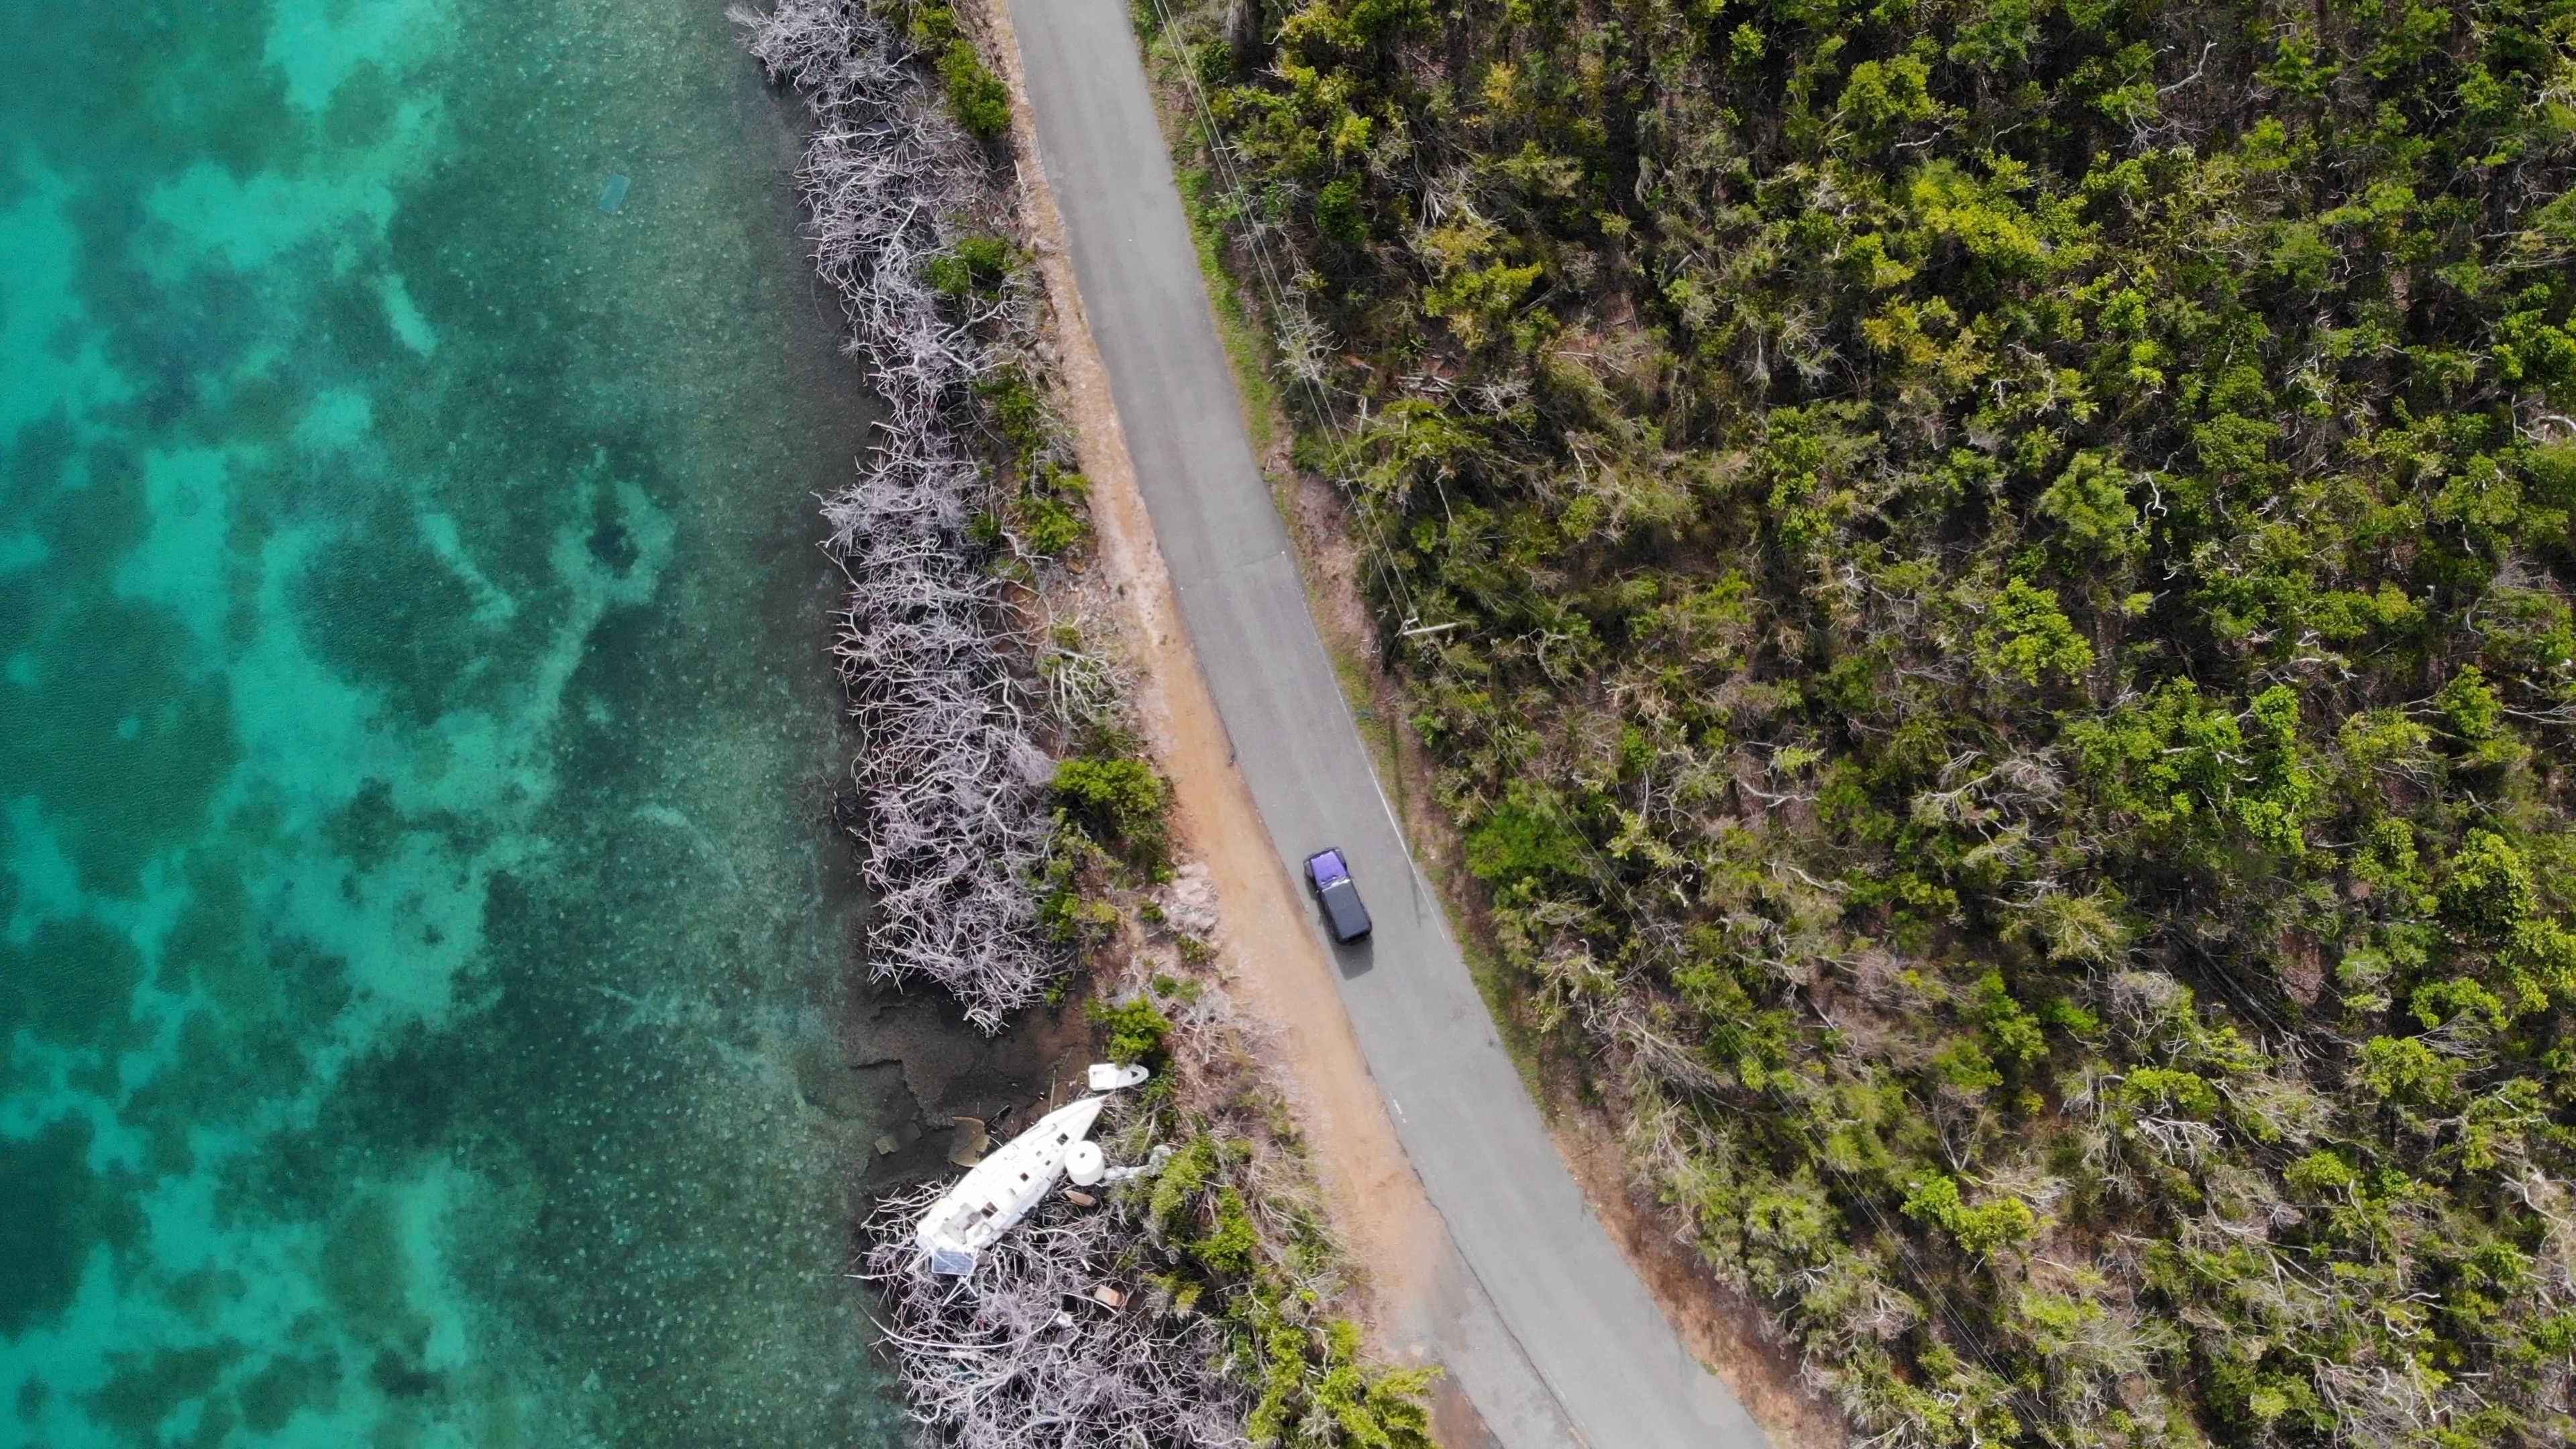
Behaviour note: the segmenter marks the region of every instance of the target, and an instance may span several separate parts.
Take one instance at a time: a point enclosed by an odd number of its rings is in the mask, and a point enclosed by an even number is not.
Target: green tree
[[[2078,679],[2093,666],[2095,656],[2091,644],[2078,634],[2060,606],[2056,594],[2015,577],[1991,603],[1992,622],[1976,634],[1978,660],[1992,674],[2014,678],[2029,686],[2051,677]]]
[[[1136,838],[1158,823],[1167,800],[1164,783],[1146,762],[1130,758],[1099,758],[1076,756],[1058,762],[1053,788],[1071,813],[1114,838]]]

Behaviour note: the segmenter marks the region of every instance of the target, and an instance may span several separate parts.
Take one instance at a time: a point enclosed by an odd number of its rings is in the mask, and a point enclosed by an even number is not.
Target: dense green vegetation
[[[1638,1166],[1696,1231],[1710,1265],[1771,1304],[1863,1429],[1899,1444],[2563,1444],[2576,1342],[2576,930],[2570,508],[2576,508],[2576,2],[1889,0],[1314,0],[1208,8],[1161,41],[1240,155],[1232,222],[1292,284],[1270,316],[1306,411],[1301,460],[1347,484],[1390,652],[1530,1010],[1628,1121]]]
[[[1010,129],[1010,96],[1007,87],[988,69],[971,40],[961,30],[952,5],[939,0],[902,7],[909,41],[936,65],[950,112],[965,130],[979,141],[990,143],[1000,140]]]
[[[1192,1225],[1189,1197],[1174,1198],[1176,1224],[1163,1230],[1179,1268],[1158,1276],[1164,1289],[1187,1298],[1202,1276],[1228,1286],[1218,1309],[1227,1334],[1229,1368],[1251,1380],[1257,1395],[1245,1422],[1245,1436],[1254,1445],[1327,1445],[1366,1449],[1433,1449],[1427,1398],[1435,1370],[1392,1368],[1365,1356],[1358,1325],[1348,1318],[1319,1318],[1312,1294],[1301,1296],[1292,1273],[1258,1270],[1259,1233],[1246,1198],[1234,1187],[1203,1188],[1201,1177],[1177,1177],[1214,1202],[1211,1229],[1196,1237],[1174,1235]],[[1166,1196],[1158,1187],[1152,1206],[1162,1208]]]
[[[1095,1006],[1092,1018],[1110,1029],[1110,1059],[1150,1061],[1161,1074],[1134,1098],[1143,1110],[1120,1131],[1120,1151],[1141,1154],[1149,1144],[1179,1144],[1157,1173],[1120,1186],[1120,1202],[1144,1228],[1131,1268],[1177,1316],[1207,1315],[1219,1329],[1219,1359],[1226,1376],[1246,1389],[1244,1436],[1252,1445],[1355,1449],[1431,1449],[1428,1395],[1436,1369],[1397,1369],[1367,1355],[1356,1322],[1336,1312],[1347,1279],[1283,1102],[1271,1094],[1241,1041],[1197,1027],[1196,1052],[1215,1057],[1211,1071],[1173,1065],[1166,1043],[1193,1031],[1167,1019],[1149,994],[1123,1006]],[[1162,976],[1152,990],[1180,1008],[1199,999],[1199,979]]]

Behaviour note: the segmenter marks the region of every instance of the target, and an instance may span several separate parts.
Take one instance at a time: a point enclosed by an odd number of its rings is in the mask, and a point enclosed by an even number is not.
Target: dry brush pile
[[[1098,1134],[1114,1160],[1148,1162],[1154,1170],[1078,1198],[1055,1196],[999,1242],[963,1281],[926,1273],[910,1231],[937,1187],[886,1200],[866,1225],[865,1274],[880,1290],[885,1332],[915,1415],[945,1444],[965,1448],[1114,1446],[1356,1445],[1429,1449],[1424,1371],[1395,1371],[1365,1358],[1351,1313],[1351,1284],[1332,1239],[1287,1106],[1260,1066],[1258,1029],[1234,1011],[1191,900],[1204,897],[1204,875],[1187,868],[1135,909],[1117,944],[1126,969],[1101,984],[1112,1058],[1146,1060],[1157,1072],[1145,1088],[1115,1097]]]
[[[800,168],[818,272],[839,292],[851,330],[850,348],[889,412],[855,482],[825,500],[831,550],[850,580],[834,651],[863,742],[852,772],[863,815],[864,877],[874,897],[865,954],[880,980],[932,980],[955,995],[972,1023],[988,1032],[1037,998],[1070,964],[1042,927],[1036,902],[1053,830],[1048,789],[1054,769],[1030,686],[1034,631],[976,523],[990,508],[991,473],[977,455],[978,387],[1005,368],[1001,345],[1030,334],[1032,308],[1025,284],[984,291],[934,286],[934,267],[969,235],[968,219],[995,209],[987,167],[972,142],[940,108],[905,33],[866,7],[841,0],[790,0],[765,16],[736,12],[769,76],[803,96],[817,123]]]
[[[872,1244],[865,1269],[884,1297],[886,1341],[898,1354],[915,1414],[959,1449],[1085,1449],[1145,1444],[1207,1449],[1241,1445],[1245,1394],[1214,1370],[1224,1347],[1215,1321],[1115,1306],[1094,1294],[1105,1285],[1123,1299],[1122,1281],[1135,1267],[1137,1235],[1133,1222],[1112,1211],[1081,1209],[1060,1198],[1051,1200],[992,1249],[971,1278],[938,1277],[919,1270],[911,1223],[942,1188],[932,1185],[883,1200],[865,1230]]]

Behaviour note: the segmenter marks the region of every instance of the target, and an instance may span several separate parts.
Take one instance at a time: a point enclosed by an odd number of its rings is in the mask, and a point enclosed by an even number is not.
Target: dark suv
[[[1326,849],[1307,858],[1305,868],[1310,883],[1324,909],[1329,924],[1338,942],[1348,943],[1369,936],[1373,924],[1338,849]]]

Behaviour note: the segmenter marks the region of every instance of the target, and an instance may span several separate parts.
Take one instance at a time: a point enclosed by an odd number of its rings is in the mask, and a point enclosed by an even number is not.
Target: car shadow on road
[[[1336,967],[1344,980],[1354,979],[1374,969],[1374,937],[1364,937],[1355,942],[1337,943],[1333,946]]]

